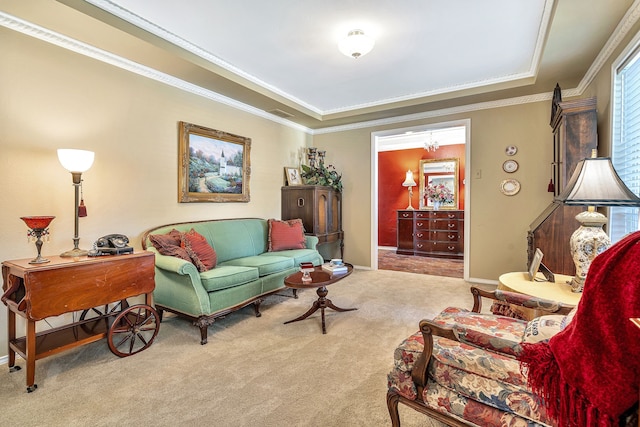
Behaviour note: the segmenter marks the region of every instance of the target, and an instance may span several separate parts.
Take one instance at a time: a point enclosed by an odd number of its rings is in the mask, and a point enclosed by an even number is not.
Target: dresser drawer
[[[450,231],[454,230],[456,231],[462,228],[462,222],[456,219],[433,219],[429,221],[429,229],[433,231],[436,230],[446,231]]]
[[[463,252],[461,242],[444,242],[424,241],[416,242],[416,251],[430,254],[447,253],[453,255],[457,255]]]
[[[415,228],[416,232],[419,231],[428,231],[430,228],[430,221],[426,219],[416,219],[415,222]]]
[[[424,211],[424,217],[431,219],[464,219],[464,211],[452,211],[440,210],[438,211]]]
[[[397,219],[413,219],[414,215],[413,211],[398,211],[397,214]]]
[[[458,242],[462,238],[461,234],[457,231],[429,231],[429,239],[433,241],[442,242]]]

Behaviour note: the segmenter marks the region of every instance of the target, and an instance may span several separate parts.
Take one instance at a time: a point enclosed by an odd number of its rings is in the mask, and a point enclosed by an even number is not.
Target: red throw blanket
[[[556,420],[559,426],[617,426],[620,417],[638,401],[640,378],[640,330],[628,318],[640,318],[640,232],[635,232],[626,237],[595,258],[589,269],[582,296],[573,320],[565,329],[551,338],[549,342],[525,345],[519,358],[523,372],[527,373],[529,387],[543,399],[550,416]]]

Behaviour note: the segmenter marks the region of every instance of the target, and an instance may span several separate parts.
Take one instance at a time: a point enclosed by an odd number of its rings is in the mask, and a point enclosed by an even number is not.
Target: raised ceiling
[[[172,0],[57,0],[59,4],[70,6],[68,35],[86,43],[264,111],[271,112],[310,129],[316,129],[424,112],[475,103],[551,92],[557,81],[565,89],[575,89],[633,3],[629,0],[593,0],[586,8],[583,0],[525,0],[442,1],[336,0],[309,1],[291,0],[192,0],[179,2]],[[356,27],[377,38],[373,51],[357,60],[342,55],[337,48],[338,39]]]

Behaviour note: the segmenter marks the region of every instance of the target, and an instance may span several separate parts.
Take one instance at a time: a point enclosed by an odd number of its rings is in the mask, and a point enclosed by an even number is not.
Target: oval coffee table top
[[[313,271],[309,273],[311,277],[312,281],[308,283],[302,283],[302,277],[303,273],[299,271],[288,276],[284,280],[285,285],[288,287],[297,289],[312,288],[317,288],[329,285],[338,281],[351,274],[353,270],[353,265],[346,263],[343,264],[347,267],[347,272],[332,274],[322,269],[322,266],[316,266]]]

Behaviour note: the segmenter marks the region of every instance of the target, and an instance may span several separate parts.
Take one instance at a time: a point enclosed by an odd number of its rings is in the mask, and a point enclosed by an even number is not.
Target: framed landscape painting
[[[250,198],[249,186],[250,170],[250,157],[251,139],[222,131],[184,122],[179,122],[179,172],[178,181],[179,193],[178,198],[180,203],[195,202],[249,202]]]

